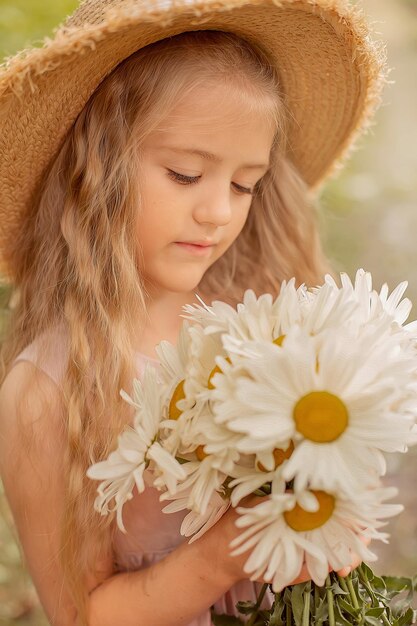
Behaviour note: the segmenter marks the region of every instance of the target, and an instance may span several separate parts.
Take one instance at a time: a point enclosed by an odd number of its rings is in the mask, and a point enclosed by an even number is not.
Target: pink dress
[[[117,530],[115,534],[114,546],[115,564],[118,571],[138,570],[148,567],[161,560],[187,539],[180,535],[179,528],[187,511],[168,514],[163,513],[162,508],[166,504],[159,501],[160,492],[151,486],[147,486],[142,494],[135,493],[133,499],[126,504],[123,510],[123,518],[127,534]],[[28,361],[43,370],[59,387],[65,370],[66,360],[63,336],[60,332],[54,342],[55,352],[39,363],[36,341],[19,354],[15,361]],[[238,583],[217,599],[213,606],[215,613],[222,614],[237,615],[244,619],[235,609],[236,602],[240,600],[255,601],[262,585],[247,579]],[[142,376],[147,361],[158,368],[158,361],[140,353],[136,353],[138,379]],[[211,626],[210,610],[207,610],[186,626]],[[268,589],[262,604],[262,608],[270,608],[273,598]]]

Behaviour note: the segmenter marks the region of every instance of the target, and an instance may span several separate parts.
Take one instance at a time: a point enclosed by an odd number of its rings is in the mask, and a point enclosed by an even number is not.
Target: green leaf
[[[393,613],[395,617],[401,616],[410,606],[412,598],[406,597],[402,597],[404,598],[398,599],[395,601],[391,602],[390,606]]]
[[[347,593],[339,584],[338,581],[334,581],[331,586],[331,589],[334,595],[348,595],[348,591]]]
[[[417,584],[417,576],[413,578],[387,576],[377,577],[367,564],[363,564],[351,573],[350,578],[359,606],[355,608],[352,601],[350,592],[346,592],[347,586],[333,572],[329,575],[331,592],[334,599],[335,626],[411,626],[417,618],[417,611],[410,608],[414,588]],[[290,586],[275,596],[275,601],[270,611],[262,610],[258,615],[254,626],[301,626],[306,599],[310,600],[309,626],[328,626],[329,614],[328,600],[325,587],[319,587],[310,581],[296,585]],[[254,611],[254,602],[240,602],[237,606],[241,613],[248,615]],[[215,626],[244,623],[231,616],[224,616],[233,621],[215,622]],[[286,606],[291,608],[289,615]]]
[[[350,620],[348,621],[342,614],[339,606],[336,602],[334,606],[335,618],[337,626],[352,626],[352,621]]]
[[[386,587],[388,591],[397,591],[395,592],[400,593],[405,590],[413,591],[413,579],[406,577],[382,576],[385,583]]]
[[[343,611],[356,618],[360,613],[360,611],[359,610],[354,608],[350,603],[343,599],[343,598],[339,597],[336,601],[337,603]]]
[[[283,618],[285,609],[285,604],[282,595],[278,592],[275,596],[274,604],[271,608],[271,614],[267,623],[267,626],[286,626]]]
[[[329,616],[328,609],[327,598],[323,597],[316,608],[315,613],[316,622],[318,625],[328,619],[328,614]]]
[[[255,609],[256,604],[254,602],[250,601],[241,601],[237,602],[236,607],[240,614],[249,615],[253,613]]]
[[[285,603],[291,605],[291,598],[292,590],[292,586],[289,586],[284,589],[284,593],[283,598]]]
[[[371,626],[381,626],[382,623],[380,619],[370,616],[365,616],[365,624],[369,624]]]
[[[417,619],[417,610],[414,610],[410,607],[403,616],[397,618],[398,624],[398,626],[410,626],[410,625],[415,623]]]
[[[359,571],[359,575],[362,574],[366,581],[372,582],[374,577],[374,574],[372,570],[367,564],[363,563],[362,563],[358,569]]]
[[[294,619],[296,626],[301,626],[304,606],[304,594],[305,588],[307,583],[300,583],[292,587],[291,600],[291,605]]]
[[[371,608],[366,611],[366,616],[372,617],[379,618],[381,617],[385,610],[384,607],[373,607],[375,608]]]
[[[372,582],[372,586],[376,589],[381,592],[385,592],[386,590],[386,586],[383,578],[379,577],[374,574]]]
[[[175,457],[179,464],[185,464],[189,462],[188,460],[181,457]]]
[[[266,624],[270,614],[270,610],[262,609],[264,610],[258,610],[258,616],[263,624]]]
[[[284,621],[283,620],[283,613],[281,614],[277,614],[275,613],[270,616],[268,621],[267,622],[267,626],[286,626]]]

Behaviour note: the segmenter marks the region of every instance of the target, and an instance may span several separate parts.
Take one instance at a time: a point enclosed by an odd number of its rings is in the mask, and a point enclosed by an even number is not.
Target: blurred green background
[[[386,86],[383,104],[369,133],[360,141],[358,149],[342,172],[328,184],[322,195],[324,244],[336,270],[346,271],[352,276],[359,266],[372,272],[375,286],[379,288],[384,281],[391,289],[404,279],[409,282],[408,296],[417,303],[417,17],[417,0],[362,0],[361,4],[380,35],[387,43],[389,64],[392,69],[390,79],[394,83]],[[406,457],[393,455],[389,460],[389,472],[385,482],[398,485],[400,492],[398,500],[405,504],[405,511],[389,524],[391,544],[376,547],[380,557],[376,569],[382,573],[409,575],[417,573],[417,496],[416,492],[417,450],[413,449]],[[0,624],[44,626],[46,622],[27,574],[14,532],[9,510],[0,485]],[[45,35],[51,35],[54,27],[78,5],[74,0],[0,0],[0,57],[8,56],[31,43],[39,44]],[[0,286],[0,328],[7,318],[7,291]],[[415,306],[410,319],[417,315]]]

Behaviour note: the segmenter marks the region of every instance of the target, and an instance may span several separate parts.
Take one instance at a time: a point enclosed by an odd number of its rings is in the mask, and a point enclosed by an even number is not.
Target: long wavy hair
[[[141,142],[184,95],[209,84],[227,84],[240,101],[272,119],[277,126],[270,167],[259,186],[242,233],[222,257],[206,272],[199,286],[201,290],[235,305],[249,286],[259,293],[268,292],[278,294],[282,280],[295,276],[299,283],[318,284],[329,269],[321,248],[318,233],[318,211],[302,178],[286,155],[286,135],[288,112],[280,95],[279,81],[263,51],[232,34],[214,31],[197,31],[180,34],[143,48],[121,63],[98,87],[78,117],[43,180],[31,218],[22,220],[20,234],[12,254],[17,297],[1,352],[1,383],[17,355],[36,338],[46,345],[41,354],[48,354],[48,330],[66,326],[68,361],[62,380],[63,399],[62,432],[66,439],[64,511],[62,519],[62,562],[81,618],[86,624],[86,594],[81,573],[91,570],[100,555],[112,553],[113,518],[98,516],[93,509],[96,484],[86,478],[86,468],[94,461],[105,458],[114,447],[117,435],[131,417],[129,408],[119,395],[120,388],[129,389],[135,374],[132,343],[134,334],[147,318],[145,286],[137,266],[138,251],[136,222],[140,208],[140,185],[136,185]]]

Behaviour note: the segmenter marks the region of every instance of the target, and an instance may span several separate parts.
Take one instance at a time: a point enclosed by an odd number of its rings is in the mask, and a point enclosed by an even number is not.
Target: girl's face
[[[150,292],[154,295],[166,292],[189,293],[197,287],[208,268],[219,259],[240,234],[248,215],[254,187],[267,170],[275,130],[270,121],[252,112],[241,102],[230,96],[223,86],[200,89],[184,98],[146,139],[141,147],[140,185],[142,205],[138,221],[138,238],[141,249],[140,267]],[[198,246],[204,242],[211,245],[207,247]]]

